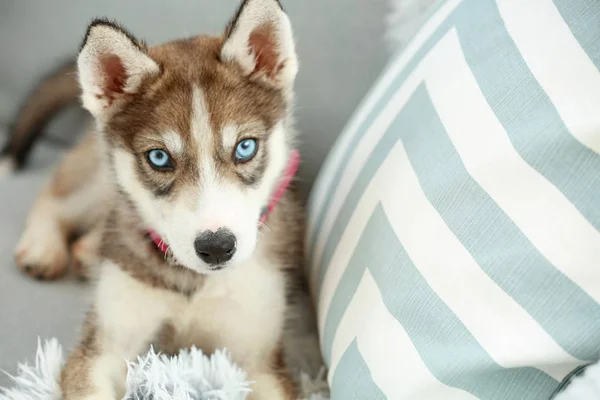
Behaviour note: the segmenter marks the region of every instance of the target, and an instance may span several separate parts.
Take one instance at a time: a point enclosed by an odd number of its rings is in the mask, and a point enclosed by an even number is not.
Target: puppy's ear
[[[298,64],[290,21],[277,0],[245,0],[227,28],[223,45],[221,51],[221,59],[225,62],[236,62],[241,68],[243,73],[249,77],[263,80],[268,83],[284,89],[291,89],[298,70]]]
[[[78,70],[80,83],[82,90],[82,98],[84,106],[97,118],[102,118],[114,111],[124,99],[138,92],[143,81],[148,78],[159,74],[160,68],[158,64],[148,56],[144,45],[137,40],[123,28],[106,20],[100,19],[92,22],[88,29],[78,57]]]

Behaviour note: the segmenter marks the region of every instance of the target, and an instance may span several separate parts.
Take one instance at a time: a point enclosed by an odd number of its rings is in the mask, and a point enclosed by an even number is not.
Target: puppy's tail
[[[53,116],[66,107],[78,101],[80,90],[77,79],[75,60],[64,64],[40,81],[21,106],[14,120],[10,125],[8,140],[0,152],[0,170],[15,170],[20,169],[26,164],[29,155],[35,143],[40,137]]]

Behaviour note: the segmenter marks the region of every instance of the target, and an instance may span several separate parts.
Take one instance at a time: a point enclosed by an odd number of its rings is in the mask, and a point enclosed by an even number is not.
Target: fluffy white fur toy
[[[246,373],[233,363],[226,351],[218,351],[210,356],[204,355],[200,350],[193,348],[189,350],[182,350],[178,355],[171,357],[155,353],[152,349],[136,361],[128,364],[127,383],[125,400],[244,400],[251,391],[252,383],[246,380]],[[61,396],[59,384],[60,372],[64,363],[63,349],[55,338],[42,344],[39,342],[34,366],[20,363],[16,377],[12,377],[13,387],[0,390],[0,400],[60,400]],[[315,379],[310,379],[305,373],[297,377],[301,394],[305,400],[328,400],[328,391],[324,373],[320,373]]]
[[[600,363],[596,363],[574,373],[572,377],[566,378],[569,380],[564,384],[564,388],[551,400],[600,400]]]

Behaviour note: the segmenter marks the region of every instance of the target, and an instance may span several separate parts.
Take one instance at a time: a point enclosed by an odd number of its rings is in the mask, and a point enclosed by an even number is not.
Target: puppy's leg
[[[97,267],[100,272],[93,309],[87,316],[80,343],[70,355],[61,375],[62,400],[120,400],[124,394],[126,375],[126,360],[134,361],[138,355],[145,352],[170,316],[170,303],[176,295],[158,290],[136,280],[110,261],[106,261]]]
[[[252,390],[247,400],[261,400],[265,399],[282,400],[295,400],[297,396],[297,390],[292,378],[285,364],[283,348],[281,347],[272,352],[270,365],[266,368],[260,369],[258,373],[250,373],[249,380],[255,383],[251,386]]]
[[[292,380],[291,377],[280,373],[272,372],[270,373],[255,374],[249,376],[249,380],[254,382],[251,386],[252,392],[248,395],[248,400],[296,400],[296,389]]]
[[[63,396],[62,400],[119,400],[125,395],[125,382],[127,371],[126,363],[124,359],[115,353],[100,353],[91,357],[84,348],[77,348],[72,354],[62,374],[62,378],[61,387]]]
[[[82,236],[72,245],[71,250],[72,259],[71,266],[74,273],[81,279],[90,279],[92,276],[96,266],[100,263],[99,250],[101,245],[103,233],[103,226],[100,222],[88,232]]]
[[[99,145],[94,135],[90,134],[64,159],[52,179],[37,199],[27,219],[25,228],[16,250],[16,261],[18,266],[28,274],[39,279],[56,279],[66,272],[69,260],[68,243],[69,236],[76,232],[88,229],[101,218],[109,194],[106,183],[105,172],[102,167]]]
[[[123,381],[126,373],[126,366],[123,358],[105,350],[102,342],[105,340],[98,326],[95,314],[90,312],[84,325],[82,340],[69,357],[61,375],[62,400],[118,400],[119,392],[118,382]]]

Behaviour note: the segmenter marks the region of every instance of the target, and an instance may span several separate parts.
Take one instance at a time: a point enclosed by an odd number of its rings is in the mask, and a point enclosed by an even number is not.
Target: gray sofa
[[[387,8],[386,0],[353,1],[329,0],[284,1],[294,25],[301,65],[301,70],[297,84],[298,102],[297,110],[298,127],[302,133],[303,168],[301,174],[304,190],[308,189],[328,149],[388,58],[383,41]],[[237,5],[237,0],[190,0],[175,2],[131,0],[126,3],[115,0],[94,1],[38,0],[27,1],[5,0],[0,3],[0,136],[5,135],[8,122],[27,92],[40,76],[75,52],[86,25],[92,17],[105,15],[116,18],[138,35],[151,43],[204,32],[219,33]],[[77,326],[87,303],[86,296],[88,286],[70,278],[52,283],[36,282],[18,272],[13,261],[13,252],[27,212],[40,186],[50,174],[60,155],[78,135],[80,120],[76,111],[51,124],[46,137],[36,149],[29,166],[16,176],[0,178],[0,369],[13,373],[18,362],[32,357],[38,337],[56,337],[68,347],[77,336]],[[7,382],[5,375],[0,373],[0,387]]]

